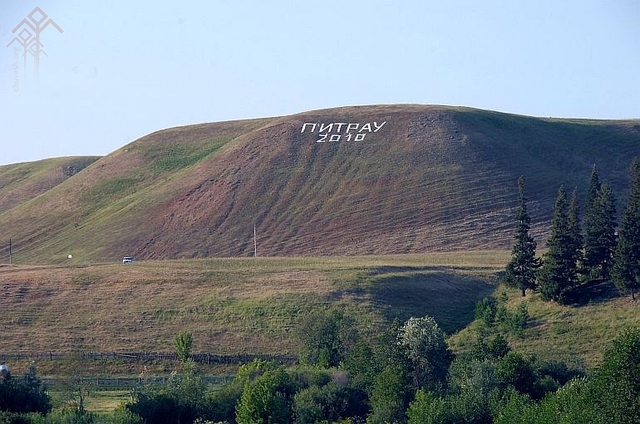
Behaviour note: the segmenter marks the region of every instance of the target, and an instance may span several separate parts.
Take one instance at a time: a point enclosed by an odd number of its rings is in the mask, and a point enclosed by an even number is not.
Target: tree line
[[[359,335],[351,318],[335,308],[308,316],[298,330],[302,360],[299,365],[289,366],[258,359],[239,368],[233,380],[219,387],[209,386],[190,357],[191,333],[181,332],[174,341],[181,364],[164,385],[140,385],[131,391],[131,399],[109,414],[97,414],[86,411],[87,388],[75,388],[71,400],[55,409],[33,369],[25,379],[13,379],[7,374],[0,381],[0,423],[53,424],[315,424],[386,424],[446,424],[469,423],[477,424],[598,423],[640,423],[640,329],[629,329],[618,336],[604,354],[603,364],[591,374],[561,362],[545,361],[513,351],[500,332],[491,338],[480,337],[470,351],[454,355],[447,344],[445,335],[433,318],[427,316],[394,323],[381,333],[370,337]],[[476,310],[477,318],[492,325],[502,321],[515,328],[522,318],[510,317],[493,304],[482,302]]]
[[[531,219],[527,211],[527,199],[524,192],[525,180],[522,175],[518,181],[518,204],[515,216],[516,228],[511,258],[506,268],[505,279],[507,283],[520,289],[523,297],[527,290],[537,290],[545,300],[566,303],[574,292],[586,283],[597,281],[612,281],[622,294],[630,294],[633,300],[640,284],[640,169],[638,159],[634,157],[629,170],[629,187],[627,201],[618,224],[615,199],[611,186],[600,181],[597,166],[593,166],[584,204],[584,218],[581,219],[580,203],[575,188],[569,198],[564,186],[559,187],[553,210],[550,235],[546,243],[547,250],[540,258],[536,254],[537,243],[530,233]]]

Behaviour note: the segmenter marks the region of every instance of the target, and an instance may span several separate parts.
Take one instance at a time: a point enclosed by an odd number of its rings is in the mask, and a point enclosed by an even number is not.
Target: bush
[[[208,417],[210,408],[207,404],[207,388],[193,364],[187,361],[183,365],[186,372],[183,376],[174,372],[166,385],[158,388],[144,387],[134,392],[134,402],[127,405],[127,409],[133,413],[139,415],[148,424],[172,424],[192,423],[197,417]]]
[[[294,422],[302,424],[319,422],[323,421],[334,422],[348,415],[349,409],[349,394],[345,387],[340,387],[337,383],[332,382],[323,386],[311,386],[296,393],[294,397],[293,410]]]
[[[93,424],[98,422],[95,414],[84,411],[81,411],[75,408],[65,408],[53,411],[51,414],[46,417],[45,423],[50,424]]]
[[[496,375],[503,384],[514,387],[520,393],[532,395],[535,387],[536,377],[530,360],[525,359],[522,355],[518,353],[510,352],[498,362],[496,370]]]
[[[52,409],[51,401],[47,393],[40,380],[37,376],[35,367],[31,365],[26,375],[22,379],[14,378],[9,374],[0,381],[0,411],[23,413],[34,412],[44,414],[48,413]]]
[[[408,405],[408,399],[409,395],[408,391],[407,378],[402,368],[394,365],[389,365],[375,378],[374,385],[370,398],[371,413],[367,420],[367,424],[378,424],[399,422],[403,421],[405,411]]]
[[[511,330],[516,334],[520,335],[527,325],[529,320],[529,316],[528,309],[526,303],[522,302],[518,305],[516,312],[514,314],[510,314],[508,318],[508,325]]]
[[[337,367],[344,359],[357,340],[357,332],[354,320],[339,310],[315,312],[304,319],[297,330],[297,334],[301,344],[300,355],[300,361],[305,364],[318,366],[326,368],[331,367]]]
[[[506,339],[498,332],[487,344],[484,337],[479,336],[477,340],[472,347],[470,352],[472,357],[478,360],[497,360],[502,358],[510,351],[510,347]]]
[[[495,324],[496,319],[497,307],[497,303],[495,299],[491,298],[484,298],[476,304],[475,313],[475,318],[481,320],[486,326],[491,327]]]
[[[252,382],[246,384],[239,402],[236,409],[236,420],[238,424],[250,424],[267,422],[285,424],[291,422],[293,397],[297,388],[286,371],[282,367],[278,369],[267,371]]]

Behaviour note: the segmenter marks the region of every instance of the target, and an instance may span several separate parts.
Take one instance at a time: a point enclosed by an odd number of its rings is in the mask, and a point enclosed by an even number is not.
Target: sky
[[[533,116],[605,119],[640,118],[640,1],[634,0],[450,0],[360,1],[208,0],[156,1],[141,0],[0,0],[0,165],[33,161],[54,157],[106,155],[147,134],[160,129],[196,123],[287,115],[321,108],[374,104],[437,104],[474,107]],[[22,42],[32,49],[24,58]],[[35,50],[37,31],[41,50]]]

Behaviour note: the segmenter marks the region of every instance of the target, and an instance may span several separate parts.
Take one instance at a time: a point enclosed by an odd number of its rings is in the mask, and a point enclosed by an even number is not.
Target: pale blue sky
[[[63,156],[107,154],[154,130],[185,124],[284,115],[315,109],[351,105],[403,103],[460,105],[535,116],[590,118],[640,118],[640,0],[440,1],[313,1],[194,1],[0,0],[0,165]],[[39,81],[34,80],[31,55],[25,71],[21,55],[14,68],[17,42],[6,47],[16,35],[12,31],[37,5],[64,31],[61,35],[52,24],[39,34],[46,55],[40,54]]]

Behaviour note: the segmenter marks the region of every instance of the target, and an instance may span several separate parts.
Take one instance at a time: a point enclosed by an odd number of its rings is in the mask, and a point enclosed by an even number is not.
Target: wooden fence
[[[75,358],[85,360],[102,360],[113,359],[128,360],[136,362],[161,361],[179,361],[177,353],[157,352],[93,352],[89,351],[67,352],[11,352],[5,353],[0,350],[0,363],[10,362],[12,360],[54,360],[66,358]],[[286,364],[292,364],[298,362],[298,357],[294,355],[248,354],[230,355],[226,355],[206,353],[194,353],[189,356],[196,363],[211,365],[222,364],[243,364],[252,362],[254,359],[258,359]]]
[[[83,387],[93,390],[119,390],[139,388],[145,386],[158,386],[166,384],[170,377],[168,376],[126,377],[81,377],[75,378],[53,377],[42,377],[40,379],[46,388],[54,390],[66,390]],[[223,375],[221,376],[201,376],[202,381],[209,385],[220,386],[233,380],[234,375]],[[13,378],[19,378],[22,376],[17,376]]]

